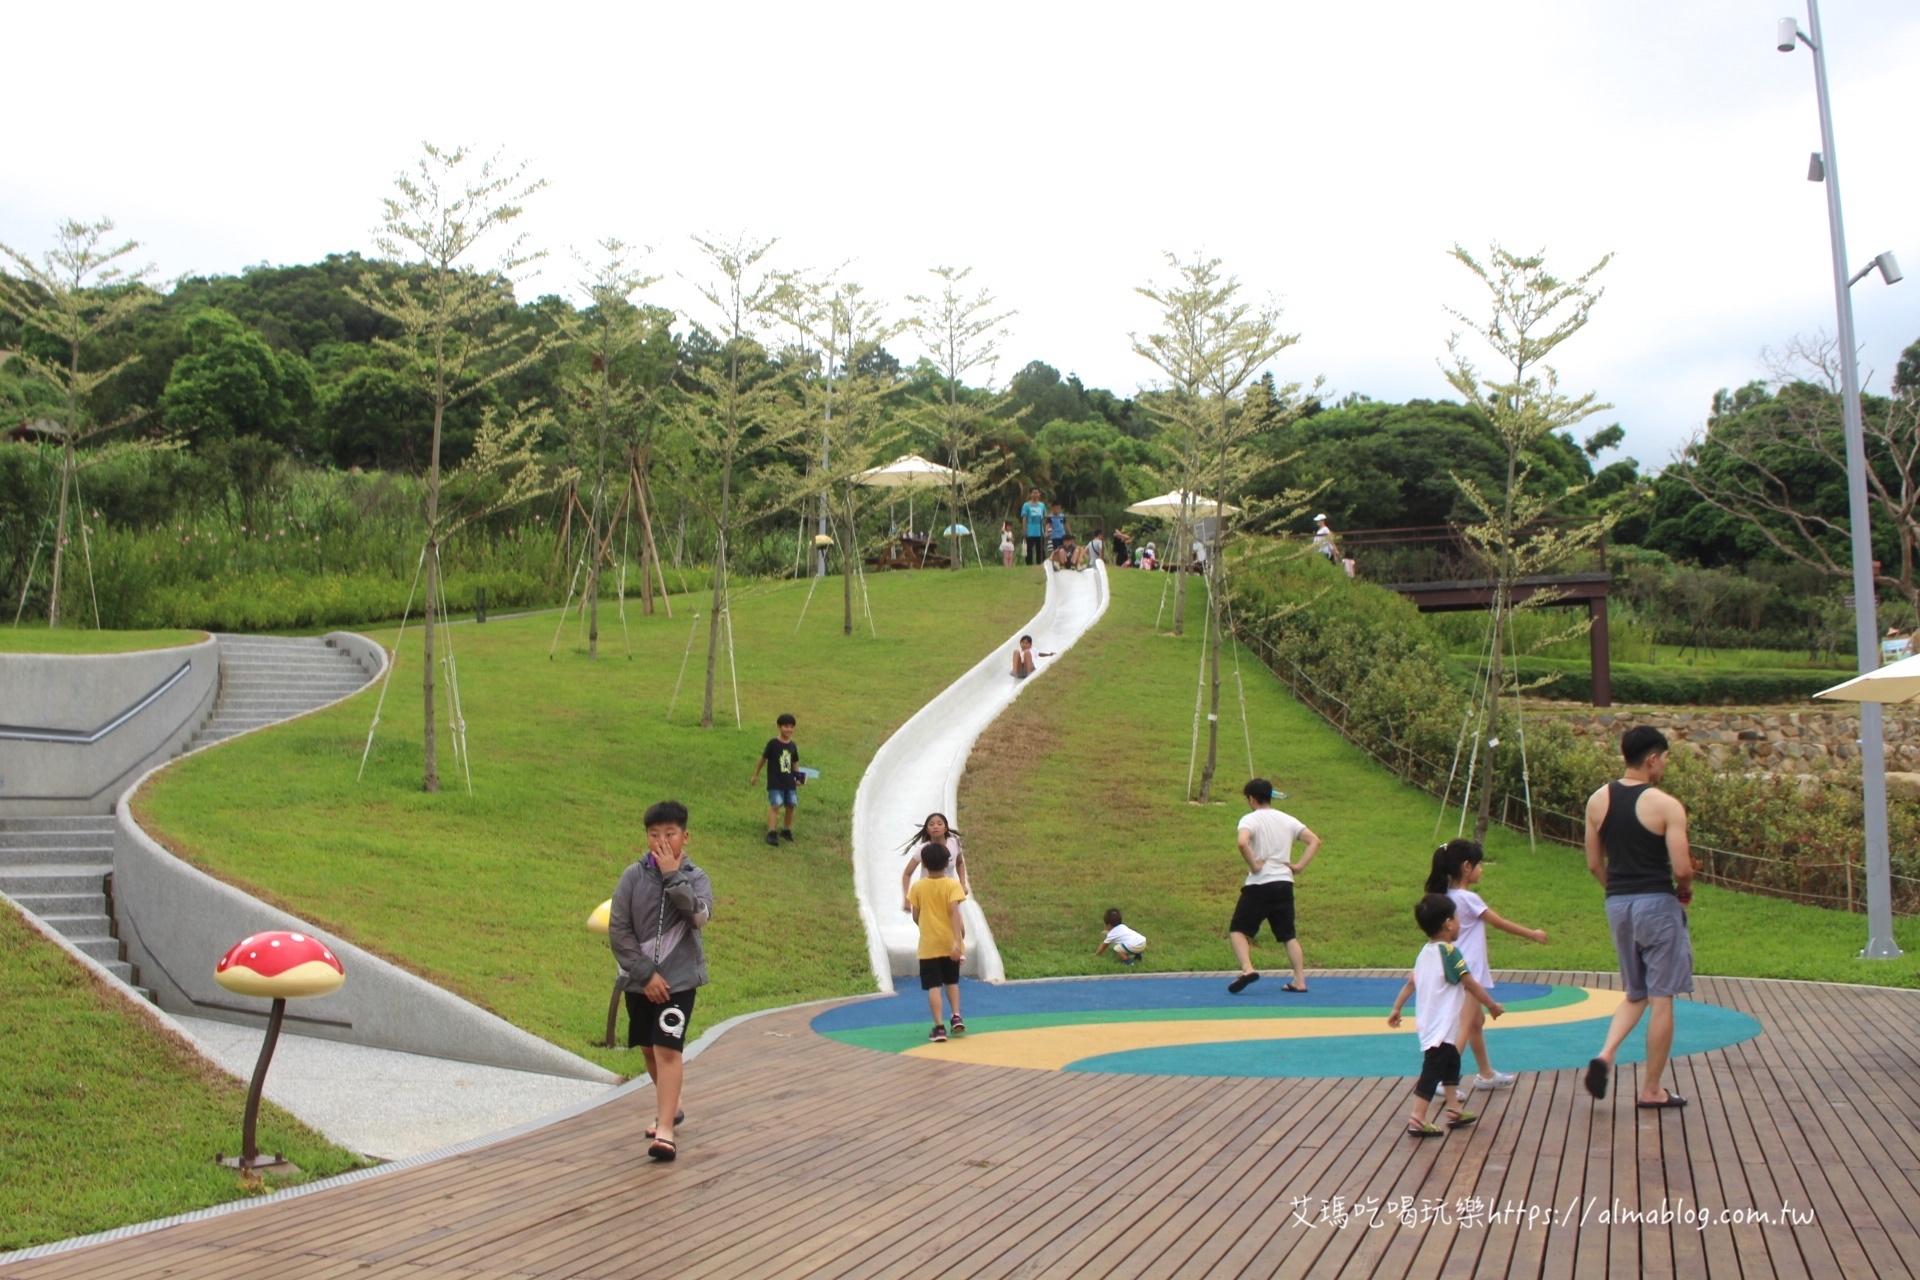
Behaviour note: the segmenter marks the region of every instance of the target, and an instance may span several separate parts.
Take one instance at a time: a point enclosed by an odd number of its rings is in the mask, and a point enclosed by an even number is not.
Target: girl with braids
[[[1491,910],[1473,888],[1481,880],[1484,851],[1478,842],[1458,838],[1435,850],[1426,889],[1429,894],[1445,894],[1453,901],[1459,925],[1457,946],[1467,963],[1471,976],[1489,991],[1493,986],[1488,961],[1486,930],[1489,926],[1541,944],[1548,943],[1546,930],[1531,929],[1506,920]],[[1498,1072],[1491,1063],[1484,1033],[1485,1011],[1477,1002],[1468,1001],[1463,1016],[1461,1038],[1473,1051],[1479,1073],[1471,1079],[1475,1089],[1498,1089],[1513,1085],[1515,1074]]]
[[[952,856],[947,873],[958,879],[964,895],[970,896],[970,886],[959,832],[951,828],[945,815],[936,812],[928,815],[921,827],[905,842],[908,861],[902,875],[902,892],[903,910],[911,910],[908,894],[916,871],[922,869],[921,852],[930,845],[944,845]]]

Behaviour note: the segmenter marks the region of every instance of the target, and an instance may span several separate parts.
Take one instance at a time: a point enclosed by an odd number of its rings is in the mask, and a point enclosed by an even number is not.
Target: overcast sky
[[[1156,274],[1164,249],[1216,254],[1256,292],[1278,295],[1302,341],[1277,362],[1278,374],[1390,399],[1448,395],[1435,363],[1453,326],[1442,307],[1481,303],[1449,245],[1543,248],[1569,272],[1614,251],[1592,327],[1561,351],[1562,383],[1614,402],[1631,453],[1655,467],[1700,423],[1714,390],[1761,374],[1760,348],[1834,322],[1823,188],[1804,179],[1818,136],[1810,54],[1774,51],[1774,26],[1789,0],[1179,4],[405,4],[385,4],[118,6],[14,6],[6,17],[13,124],[0,166],[0,241],[37,252],[60,217],[112,215],[165,276],[310,261],[330,251],[368,250],[381,196],[424,139],[506,149],[552,183],[530,203],[524,225],[552,255],[534,291],[564,290],[575,271],[568,250],[610,235],[656,247],[662,302],[691,309],[689,233],[778,235],[785,265],[850,265],[870,290],[897,297],[923,288],[929,265],[968,265],[1016,314],[998,377],[1035,358],[1126,393],[1150,377],[1126,337],[1154,320],[1132,287]],[[1900,348],[1920,335],[1920,169],[1912,155],[1920,104],[1920,7],[1909,0],[1830,0],[1824,9],[1849,244],[1856,266],[1891,248],[1917,277],[1889,290],[1875,276],[1854,289],[1864,358],[1882,387]]]

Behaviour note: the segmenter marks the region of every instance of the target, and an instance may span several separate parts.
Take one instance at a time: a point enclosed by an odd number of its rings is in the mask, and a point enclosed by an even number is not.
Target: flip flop
[[[1309,988],[1296,986],[1289,982],[1281,987],[1281,991],[1292,994],[1304,994],[1308,993]]]
[[[649,1147],[647,1153],[650,1158],[662,1163],[675,1161],[677,1154],[677,1146],[673,1140],[655,1138]]]
[[[1477,1114],[1463,1111],[1447,1122],[1447,1129],[1458,1129],[1470,1126],[1477,1121]]]
[[[1688,1105],[1687,1100],[1667,1089],[1667,1098],[1659,1102],[1636,1101],[1636,1108],[1652,1110],[1663,1109],[1679,1109]]]
[[[1417,1126],[1409,1122],[1405,1131],[1408,1135],[1418,1138],[1431,1138],[1444,1136],[1444,1131],[1436,1126],[1429,1124]]]
[[[676,1110],[674,1122],[676,1126],[684,1122],[685,1114],[683,1110]],[[645,1136],[651,1140],[656,1137],[656,1129],[654,1125],[649,1125],[645,1130]]]
[[[1228,990],[1230,994],[1238,994],[1253,983],[1258,981],[1260,977],[1258,972],[1242,974],[1229,983]]]
[[[1589,1062],[1584,1079],[1584,1087],[1597,1101],[1605,1098],[1612,1067],[1602,1059],[1595,1058]]]

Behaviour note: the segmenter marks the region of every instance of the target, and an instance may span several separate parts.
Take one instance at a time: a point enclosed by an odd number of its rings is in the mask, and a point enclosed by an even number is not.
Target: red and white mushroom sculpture
[[[325,995],[339,988],[346,978],[338,957],[319,939],[298,932],[272,931],[248,936],[229,950],[216,966],[215,979],[222,987],[237,994],[272,999],[265,1039],[249,1088],[243,1128],[243,1145],[238,1167],[248,1172],[260,1163],[256,1139],[257,1115],[265,1076],[281,1029],[287,999]]]

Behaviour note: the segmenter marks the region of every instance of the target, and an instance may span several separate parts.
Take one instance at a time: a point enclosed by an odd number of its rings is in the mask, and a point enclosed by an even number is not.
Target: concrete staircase
[[[136,988],[138,974],[122,959],[106,897],[113,865],[114,816],[0,817],[0,889]],[[372,675],[352,655],[319,639],[219,635],[220,687],[212,712],[187,747],[194,750],[325,705],[363,688]]]
[[[112,871],[114,816],[76,816],[72,817],[0,817],[0,889],[54,928],[81,950],[131,984],[136,981],[132,967],[121,959],[120,944],[113,934],[106,895],[106,879]]]
[[[323,639],[217,635],[221,668],[220,691],[211,715],[189,745],[193,750],[325,705],[362,688],[371,676],[351,654],[328,645]]]

